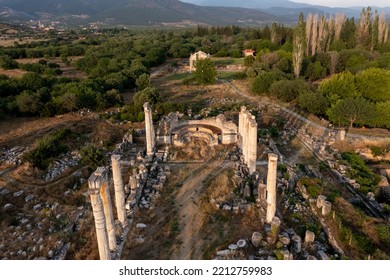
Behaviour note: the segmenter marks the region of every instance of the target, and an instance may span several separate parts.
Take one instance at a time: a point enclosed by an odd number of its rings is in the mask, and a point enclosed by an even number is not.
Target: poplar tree
[[[305,25],[303,12],[301,13],[299,17],[298,23],[296,29],[295,27],[293,38],[293,62],[294,74],[296,78],[298,78],[300,74],[302,66],[302,62],[304,57],[306,45]]]

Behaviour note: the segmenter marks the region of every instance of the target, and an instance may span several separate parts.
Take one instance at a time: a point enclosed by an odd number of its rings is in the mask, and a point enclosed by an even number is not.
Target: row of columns
[[[244,163],[248,165],[249,171],[251,175],[256,171],[257,151],[257,123],[255,117],[247,110],[245,106],[242,106],[239,116],[239,146],[242,151],[244,159]]]
[[[116,251],[117,247],[115,231],[115,226],[112,206],[110,192],[110,183],[108,175],[109,171],[107,167],[98,167],[94,173],[88,178],[89,192],[95,223],[99,254],[100,260],[107,260],[111,259],[110,251]],[[128,221],[125,206],[125,195],[120,162],[120,155],[113,155],[111,158],[114,183],[115,197],[115,202],[118,218],[123,228],[128,227]]]

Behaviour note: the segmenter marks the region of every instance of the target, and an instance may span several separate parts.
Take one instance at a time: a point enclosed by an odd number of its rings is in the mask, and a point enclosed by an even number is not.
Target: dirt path
[[[199,230],[203,222],[204,214],[199,208],[200,206],[200,201],[204,185],[204,181],[208,176],[217,174],[224,168],[223,162],[216,160],[204,164],[199,169],[194,171],[190,176],[186,178],[180,190],[177,195],[175,200],[178,207],[178,215],[181,219],[181,231],[178,238],[182,243],[175,251],[172,255],[172,259],[186,260],[191,259],[201,259],[202,255],[200,244],[198,242],[200,239],[199,234]]]

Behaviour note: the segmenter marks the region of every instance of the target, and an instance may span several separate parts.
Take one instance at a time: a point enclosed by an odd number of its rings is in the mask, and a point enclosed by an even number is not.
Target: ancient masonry
[[[226,120],[225,116],[221,114],[214,118],[198,120],[179,121],[178,113],[170,113],[169,115],[161,120],[158,129],[157,128],[156,142],[160,144],[179,146],[184,146],[192,137],[203,139],[211,146],[221,144],[225,145],[237,143],[237,126],[232,122]]]
[[[155,139],[155,134],[152,121],[152,113],[151,108],[148,103],[144,103],[145,117],[146,141],[146,156],[142,156],[143,152],[134,153],[134,148],[131,150],[132,138],[128,135],[125,136],[121,144],[118,144],[111,157],[112,175],[114,183],[115,203],[118,220],[116,223],[114,218],[110,194],[109,167],[98,167],[88,180],[90,197],[94,216],[97,236],[99,254],[100,260],[106,260],[119,258],[122,250],[127,233],[129,229],[129,219],[138,206],[142,208],[148,208],[154,197],[158,197],[161,189],[166,179],[166,175],[169,174],[169,169],[165,168],[165,171],[158,167],[158,156],[154,157]],[[122,166],[130,166],[129,180],[128,184],[124,185],[121,169]],[[126,154],[131,148],[130,157],[130,161],[121,160],[121,154]],[[150,165],[150,172],[145,166]]]
[[[275,216],[276,210],[276,202],[277,170],[277,164],[278,156],[275,154],[270,153],[272,154],[267,155],[269,156],[268,165],[267,186],[267,203],[266,222],[271,223]]]
[[[94,216],[98,245],[100,260],[107,260],[111,259],[110,251],[116,251],[116,242],[114,222],[112,207],[109,189],[108,170],[104,167],[99,167],[90,177],[88,181],[89,185],[89,192]]]
[[[239,116],[239,146],[242,150],[244,161],[247,165],[249,169],[249,173],[252,175],[256,170],[257,152],[257,123],[255,117],[247,110],[244,105],[241,109]]]
[[[152,120],[152,111],[149,103],[144,103],[146,140],[146,156],[142,157],[140,153],[129,161],[121,160],[121,156],[131,141],[126,138],[123,143],[118,146],[111,157],[115,196],[115,203],[119,224],[115,224],[110,196],[109,167],[100,167],[89,177],[89,191],[95,222],[100,259],[106,260],[119,257],[123,244],[117,240],[123,241],[128,231],[129,225],[128,215],[132,215],[137,206],[148,209],[154,197],[159,197],[159,192],[166,180],[166,176],[169,172],[157,166],[158,154],[154,152],[156,143],[170,145],[185,145],[192,137],[204,139],[209,145],[230,144],[238,144],[242,151],[242,162],[248,169],[250,176],[256,173],[257,147],[257,125],[255,117],[243,106],[239,115],[239,128],[232,122],[227,120],[223,114],[214,118],[199,120],[180,121],[177,113],[170,114],[160,122],[156,136]],[[269,154],[269,163],[267,181],[267,185],[259,184],[258,189],[258,199],[267,203],[266,221],[273,227],[280,227],[280,220],[275,216],[276,208],[276,184],[278,155]],[[129,183],[124,186],[121,170],[121,165],[130,166]],[[245,191],[249,197],[251,191],[247,185]],[[149,163],[150,171],[144,165]],[[116,230],[123,233],[116,234]],[[324,212],[330,212],[327,208]]]
[[[200,51],[190,55],[189,61],[190,67],[190,71],[192,71],[196,69],[196,67],[195,65],[198,60],[207,58],[211,57],[209,56],[211,55],[204,52]]]
[[[154,155],[153,154],[153,152],[155,144],[155,135],[153,123],[152,118],[152,111],[150,106],[147,102],[143,105],[144,108],[145,118],[145,122],[146,142],[146,152],[148,156]]]

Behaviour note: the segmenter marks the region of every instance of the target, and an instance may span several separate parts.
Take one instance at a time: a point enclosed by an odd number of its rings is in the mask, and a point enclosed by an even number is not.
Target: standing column
[[[276,191],[277,169],[277,164],[278,156],[275,154],[271,153],[267,156],[269,156],[268,166],[267,185],[267,209],[266,222],[271,223],[273,218],[275,217],[276,209]]]
[[[93,212],[95,223],[96,232],[99,252],[100,260],[107,260],[111,259],[109,246],[108,235],[106,229],[106,224],[105,217],[102,200],[101,201],[100,191],[102,180],[101,175],[93,173],[90,177],[88,181],[89,187],[89,191]]]
[[[115,233],[115,227],[112,206],[110,192],[109,185],[110,187],[108,176],[108,172],[106,168],[99,169],[94,173],[97,174],[100,172],[103,180],[100,193],[103,204],[103,206],[105,217],[107,231],[108,235],[109,243],[109,247],[111,251],[115,251],[117,248],[116,238]]]
[[[250,139],[250,133],[251,127],[250,129],[251,123],[251,121],[252,115],[247,111],[245,130],[246,134],[246,146],[245,155],[246,163],[249,169],[249,160],[250,144],[251,140]]]
[[[255,116],[251,116],[251,118],[249,126],[249,130],[248,137],[249,135],[248,155],[248,160],[249,174],[252,175],[256,170],[257,150],[257,124],[255,118]]]
[[[151,108],[149,104],[149,103],[146,102],[143,106],[144,106],[145,120],[146,141],[146,149],[147,155],[153,155],[153,150],[155,143],[155,139],[154,129],[153,125]]]
[[[121,156],[119,155],[113,155],[111,156],[112,164],[113,178],[114,182],[115,196],[115,203],[117,210],[118,220],[122,223],[122,227],[126,227],[128,224],[126,211],[125,204],[125,197],[123,181],[121,171],[121,167],[120,162]]]
[[[246,107],[244,106],[242,106],[239,114],[239,146],[241,149],[242,151],[243,145],[243,125],[244,125],[243,121],[243,117],[245,110],[246,112]]]
[[[242,148],[244,159],[244,163],[247,164],[247,159],[248,141],[248,115],[246,110],[243,114],[243,124],[242,131],[243,137]]]

